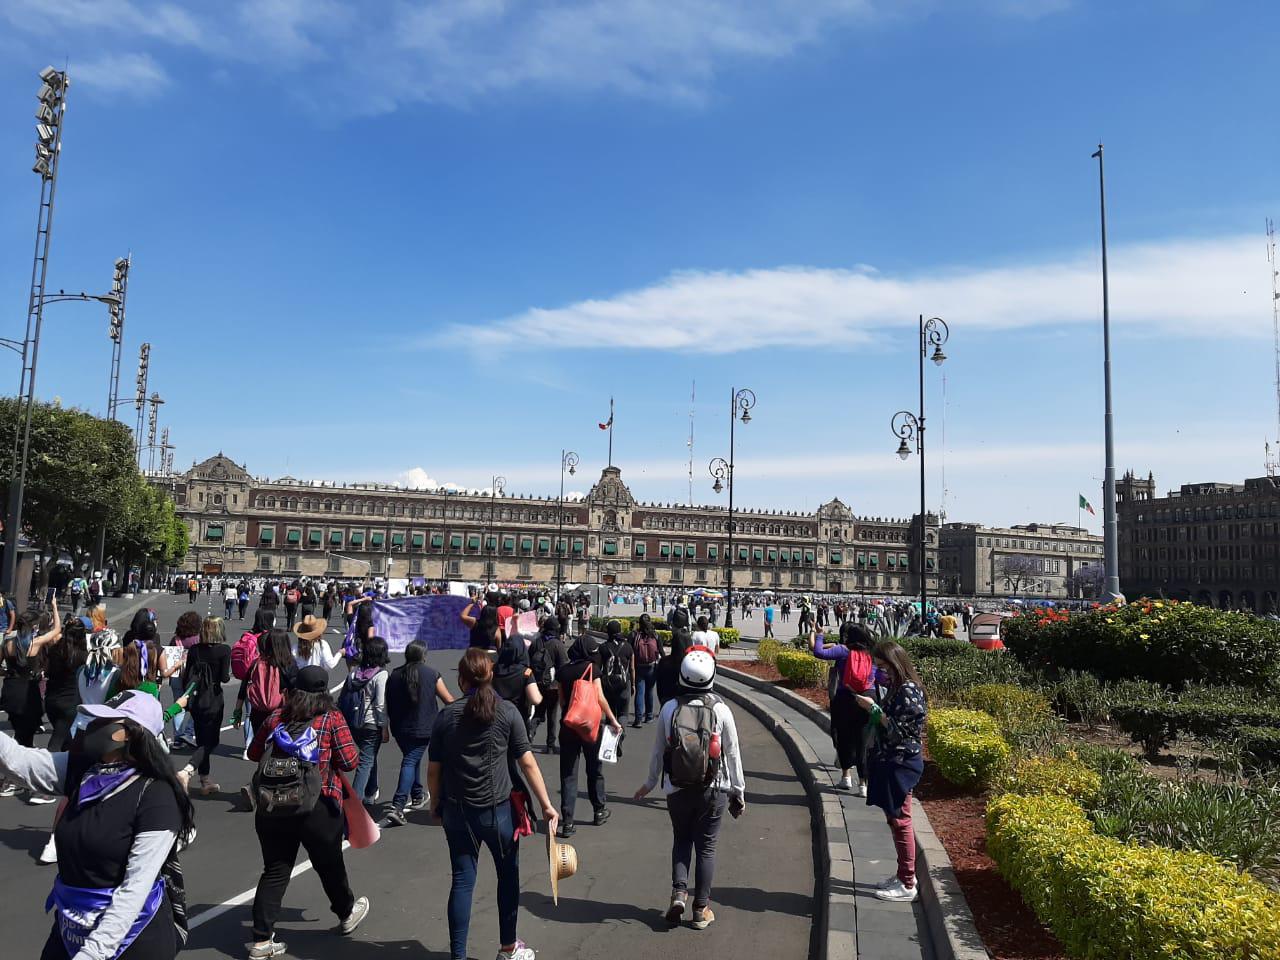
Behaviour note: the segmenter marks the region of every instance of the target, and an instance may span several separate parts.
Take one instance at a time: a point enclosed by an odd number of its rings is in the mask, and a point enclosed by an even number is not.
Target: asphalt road
[[[552,905],[543,839],[529,840],[522,846],[520,936],[546,958],[673,958],[703,956],[761,956],[786,960],[809,957],[815,888],[809,808],[790,763],[772,735],[744,711],[736,711],[747,774],[748,810],[741,820],[727,820],[721,834],[713,903],[718,920],[709,930],[669,929],[662,918],[670,888],[670,829],[662,800],[631,801],[631,795],[644,779],[653,728],[631,731],[620,763],[605,770],[613,818],[603,827],[592,827],[584,789],[578,804],[578,875],[562,883],[559,906]],[[359,958],[391,956],[423,960],[448,957],[447,903],[450,870],[443,834],[421,814],[411,814],[409,826],[385,828],[382,839],[369,850],[346,852],[353,890],[372,899],[372,914],[350,939],[329,932],[334,921],[315,873],[304,867],[291,883],[277,937],[287,943],[291,957]],[[194,796],[199,838],[182,856],[193,934],[184,958],[244,957],[249,935],[250,903],[262,864],[251,815],[236,808],[235,794],[251,775],[252,766],[240,758],[241,732],[227,728],[211,770],[223,793],[210,797]],[[0,800],[0,923],[7,957],[37,957],[50,926],[42,908],[57,868],[37,865],[35,858],[45,842],[54,806],[31,806],[16,798]],[[482,861],[472,917],[469,955],[486,959],[496,952],[498,939],[493,866]],[[154,593],[145,602],[156,610],[162,639],[170,636],[188,598]],[[400,756],[394,742],[384,746],[379,757],[383,800],[393,794]],[[453,684],[458,650],[430,653],[429,660]],[[558,802],[558,757],[538,756],[554,802]],[[203,615],[221,612],[221,602],[202,593],[195,608]],[[229,623],[229,638],[239,637],[239,621]],[[229,710],[235,699],[234,680],[226,698]],[[327,639],[339,640],[332,626]]]

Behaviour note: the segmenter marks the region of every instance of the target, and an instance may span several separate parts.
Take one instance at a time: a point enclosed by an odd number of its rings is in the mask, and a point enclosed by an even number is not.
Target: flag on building
[[[613,419],[612,414],[607,422],[599,422],[598,425],[599,429],[604,430],[610,429],[613,423]]]
[[[1093,507],[1083,495],[1079,495],[1079,501],[1078,505],[1080,509],[1087,510],[1091,515],[1096,516],[1096,514]]]

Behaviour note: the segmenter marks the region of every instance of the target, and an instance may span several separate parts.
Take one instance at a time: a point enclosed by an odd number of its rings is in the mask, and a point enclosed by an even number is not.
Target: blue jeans
[[[517,936],[517,921],[520,889],[519,870],[519,842],[513,839],[514,828],[510,802],[503,802],[492,808],[476,808],[446,801],[443,811],[443,826],[448,844],[452,870],[452,883],[447,907],[452,959],[463,960],[467,957],[467,944],[480,847],[487,846],[494,859],[498,880],[497,897],[501,946],[515,943]]]
[[[396,741],[403,754],[397,789],[393,799],[393,807],[403,810],[411,795],[415,800],[425,796],[425,790],[421,780],[421,762],[429,744],[430,737],[397,737]]]
[[[193,719],[187,711],[181,711],[174,716],[172,720],[175,738],[179,737],[194,741],[195,732]],[[170,678],[170,688],[175,702],[181,697],[185,690],[179,675]]]
[[[352,781],[353,792],[369,803],[378,791],[378,775],[377,756],[382,743],[382,732],[380,728],[372,727],[362,727],[352,731],[354,741],[359,753],[359,762]]]
[[[643,666],[637,666],[636,673],[636,692],[635,697],[634,720],[638,723],[642,719],[651,720],[653,716],[653,703],[656,686],[656,663]]]

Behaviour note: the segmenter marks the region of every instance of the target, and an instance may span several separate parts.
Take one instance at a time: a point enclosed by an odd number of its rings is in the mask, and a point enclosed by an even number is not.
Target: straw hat
[[[558,887],[560,879],[566,879],[575,875],[578,868],[578,859],[576,850],[572,845],[559,842],[553,833],[548,833],[548,848],[549,872],[553,896],[553,902],[558,905]]]
[[[313,615],[308,614],[294,625],[293,631],[299,639],[313,641],[322,636],[327,628],[327,621],[323,618],[318,618]]]

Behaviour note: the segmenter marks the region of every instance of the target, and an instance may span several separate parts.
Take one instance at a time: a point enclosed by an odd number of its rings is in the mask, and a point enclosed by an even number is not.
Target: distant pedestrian
[[[575,642],[569,653],[569,661],[558,674],[559,697],[565,713],[560,732],[560,761],[561,795],[559,837],[565,840],[575,832],[574,816],[579,786],[578,763],[580,756],[585,763],[588,794],[594,813],[594,825],[602,825],[609,817],[606,787],[600,755],[600,730],[606,720],[614,735],[621,734],[621,726],[606,698],[602,682],[603,659],[600,641],[590,634],[583,633]],[[595,717],[593,729],[581,726],[574,709],[577,703],[586,715]]]
[[[653,706],[658,662],[661,658],[661,647],[650,617],[647,613],[641,616],[631,639],[636,664],[634,712],[633,728],[653,720]]]
[[[406,824],[405,811],[426,809],[429,802],[421,777],[421,763],[429,746],[432,729],[437,715],[437,702],[448,706],[454,700],[439,672],[425,663],[427,647],[423,641],[416,640],[409,643],[405,651],[405,663],[388,676],[386,688],[386,701],[390,730],[402,753],[399,779],[388,820],[392,823],[402,825]]]
[[[842,773],[839,788],[854,791],[860,796],[867,796],[867,781],[865,737],[868,715],[855,700],[858,695],[872,696],[874,691],[871,637],[863,627],[848,622],[840,630],[840,643],[826,644],[821,631],[809,637],[811,650],[817,658],[832,662],[837,681],[835,691],[830,700],[830,720],[831,734]],[[856,788],[851,778],[855,772],[859,778]]]

